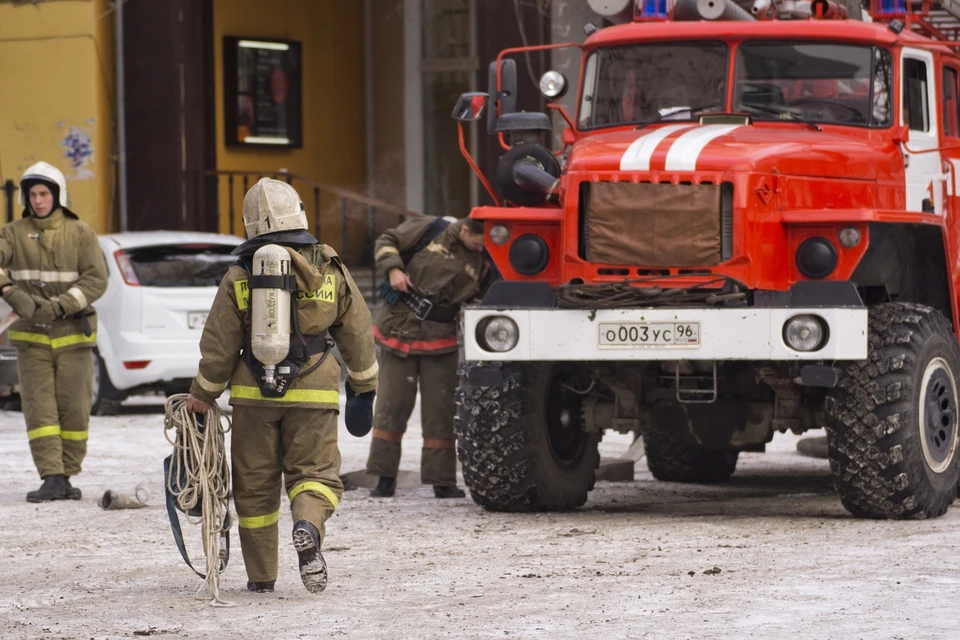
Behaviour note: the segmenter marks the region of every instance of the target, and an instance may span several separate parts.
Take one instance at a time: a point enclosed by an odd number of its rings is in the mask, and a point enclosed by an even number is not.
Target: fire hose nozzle
[[[142,485],[138,485],[133,496],[119,494],[112,490],[106,490],[98,502],[98,506],[106,510],[134,509],[146,507],[146,502],[149,497],[149,492]]]

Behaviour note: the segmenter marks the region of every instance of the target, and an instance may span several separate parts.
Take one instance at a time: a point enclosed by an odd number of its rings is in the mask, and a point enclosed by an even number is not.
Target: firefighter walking
[[[456,330],[456,319],[461,305],[474,299],[482,293],[489,268],[484,252],[483,222],[469,219],[448,223],[444,219],[424,216],[413,218],[379,236],[375,246],[376,268],[388,278],[390,286],[376,317],[373,335],[383,348],[381,360],[381,382],[375,408],[373,434],[366,472],[380,477],[371,497],[394,496],[401,454],[401,442],[416,401],[418,380],[421,391],[422,438],[421,483],[434,485],[435,496],[439,498],[465,497],[465,493],[456,486],[456,456],[453,426],[459,357]]]
[[[43,484],[38,490],[28,492],[27,501],[36,502],[81,498],[81,492],[69,480],[80,473],[87,450],[88,430],[93,391],[92,350],[96,342],[96,313],[90,305],[102,296],[107,286],[106,266],[95,231],[67,208],[67,189],[63,173],[44,161],[28,168],[19,181],[19,202],[24,208],[22,218],[0,228],[0,293],[20,318],[9,328],[8,337],[17,349],[19,386],[30,451]]]
[[[241,547],[251,592],[273,592],[278,572],[278,527],[282,485],[289,497],[294,524],[293,541],[298,554],[301,578],[308,591],[319,594],[327,584],[327,568],[321,552],[325,523],[339,503],[343,490],[339,475],[341,458],[337,442],[340,366],[330,352],[329,335],[339,348],[348,369],[345,423],[352,434],[365,435],[371,427],[378,372],[369,311],[350,274],[335,252],[308,233],[303,204],[295,189],[285,182],[263,178],[245,194],[243,216],[248,240],[235,250],[241,263],[230,268],[220,285],[201,338],[199,371],[191,386],[187,409],[202,415],[229,385],[233,409],[232,452],[233,494],[238,517]]]

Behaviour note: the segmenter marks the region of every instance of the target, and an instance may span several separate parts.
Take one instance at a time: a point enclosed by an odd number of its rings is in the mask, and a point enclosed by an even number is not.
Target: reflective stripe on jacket
[[[9,283],[35,297],[58,302],[65,316],[85,313],[91,335],[85,335],[83,321],[79,317],[64,317],[41,324],[24,318],[13,324],[8,335],[16,346],[44,346],[57,350],[94,347],[96,340],[97,319],[92,304],[103,295],[107,287],[106,265],[95,231],[84,222],[65,215],[59,208],[44,219],[32,215],[0,227],[0,266],[4,271],[0,285]]]

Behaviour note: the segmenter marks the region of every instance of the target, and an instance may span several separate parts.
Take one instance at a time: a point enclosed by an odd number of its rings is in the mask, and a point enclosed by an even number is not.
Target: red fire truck
[[[456,424],[459,458],[474,501],[494,511],[568,510],[585,504],[599,462],[598,443],[605,429],[642,435],[648,467],[659,481],[720,483],[733,475],[740,451],[762,451],[775,433],[826,428],[833,483],[846,510],[861,518],[925,518],[941,516],[956,498],[960,469],[958,430],[960,219],[960,65],[950,4],[878,0],[871,8],[872,22],[846,19],[846,9],[827,1],[740,5],[729,0],[640,0],[629,22],[598,29],[589,25],[585,43],[508,50],[491,65],[489,93],[463,94],[453,114],[460,123],[482,119],[504,149],[495,174],[488,181],[461,147],[497,205],[474,208],[470,216],[485,221],[486,247],[502,276],[479,304],[461,312],[463,354]],[[559,46],[582,49],[576,113],[547,103],[563,122],[563,149],[549,148],[552,124],[548,113],[516,112],[516,54]],[[550,101],[562,95],[569,81],[552,70],[543,76],[539,88]]]

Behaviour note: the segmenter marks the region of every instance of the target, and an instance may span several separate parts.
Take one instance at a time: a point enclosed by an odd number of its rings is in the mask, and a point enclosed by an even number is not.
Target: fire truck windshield
[[[829,43],[747,42],[738,47],[733,111],[750,113],[755,120],[781,120],[800,119],[816,123],[883,127],[891,125],[892,113],[890,101],[892,78],[891,55],[885,50],[870,46]]]
[[[732,111],[749,113],[757,121],[799,121],[877,127],[888,127],[892,121],[891,89],[892,83],[892,59],[889,52],[878,47],[822,42],[748,42],[738,45]],[[585,68],[578,127],[583,130],[671,120],[696,120],[704,113],[725,112],[729,47],[723,42],[702,41],[693,43],[643,44],[598,49],[588,56]]]
[[[725,100],[728,46],[721,42],[699,42],[692,43],[648,44],[612,47],[595,51],[588,58],[585,69],[583,94],[579,114],[579,128],[586,129],[651,122],[655,120],[679,119],[688,120],[703,111],[722,111]]]

